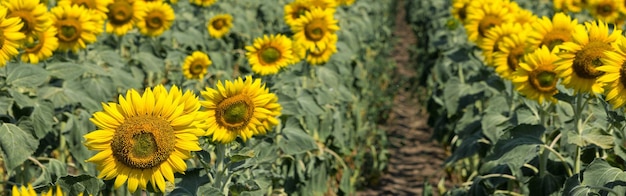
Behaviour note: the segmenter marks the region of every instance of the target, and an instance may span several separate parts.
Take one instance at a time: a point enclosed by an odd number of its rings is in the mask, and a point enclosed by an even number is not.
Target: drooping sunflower
[[[469,0],[453,0],[452,9],[452,14],[454,18],[455,18],[462,22],[461,23],[465,24],[465,20],[467,17],[467,8],[468,8],[471,1]]]
[[[108,5],[109,6],[112,2],[113,4],[113,0],[61,0],[59,1],[58,2],[58,6],[72,5],[76,5],[83,6],[88,9],[94,11],[95,15],[96,15],[101,18],[98,20],[105,20],[109,11]]]
[[[77,52],[78,50],[86,48],[86,45],[96,41],[96,35],[98,31],[96,22],[92,19],[91,12],[82,6],[74,5],[70,6],[57,6],[51,9],[52,16],[54,25],[58,31],[57,36],[59,44],[58,50],[63,51],[71,50]]]
[[[253,72],[262,75],[276,74],[280,69],[289,65],[293,58],[292,49],[292,40],[281,34],[267,36],[266,34],[262,37],[256,38],[253,44],[245,47],[247,52],[246,55]]]
[[[551,50],[555,47],[562,44],[562,43],[571,41],[573,37],[574,30],[578,23],[577,19],[572,19],[569,15],[562,13],[556,13],[551,20],[545,16],[531,24],[533,29],[529,34],[532,39],[529,40],[530,45],[536,48],[543,46],[547,46]]]
[[[260,79],[254,79],[250,76],[246,76],[245,80],[240,77],[233,81],[225,81],[225,85],[219,80],[215,89],[207,87],[201,94],[206,100],[199,103],[205,108],[206,115],[208,116],[205,123],[208,128],[206,134],[211,135],[212,141],[226,144],[235,140],[237,136],[241,137],[245,143],[251,136],[264,134],[274,126],[278,124],[278,117],[281,113],[282,108],[278,101],[277,96],[269,91],[261,81]]]
[[[50,26],[52,22],[50,18],[47,14],[47,6],[43,4],[39,3],[39,0],[6,0],[2,1],[2,5],[7,8],[7,18],[16,17],[22,20],[23,25],[19,32],[23,33],[28,37],[34,35],[38,32],[42,32]]]
[[[109,11],[107,15],[108,20],[105,28],[107,33],[113,33],[119,36],[121,36],[125,34],[135,26],[145,15],[145,2],[141,0],[113,0],[115,1],[108,6]]]
[[[469,6],[467,9],[467,13],[468,13],[464,27],[465,27],[469,40],[478,43],[485,37],[488,30],[494,27],[505,23],[509,23],[514,22],[515,19],[513,14],[509,13],[514,13],[509,3],[494,1],[490,3],[481,4],[478,6]]]
[[[100,151],[86,161],[96,163],[100,173],[98,177],[107,180],[115,179],[114,187],[118,188],[128,181],[127,186],[130,192],[135,192],[137,188],[146,189],[149,182],[155,190],[165,191],[165,180],[175,183],[174,172],[183,172],[188,168],[184,160],[191,158],[191,151],[201,151],[197,137],[205,133],[196,126],[200,107],[197,97],[188,90],[184,95],[181,90],[174,86],[168,92],[162,84],[153,88],[148,88],[141,94],[134,89],[128,90],[125,96],[119,95],[119,103],[111,102],[103,105],[103,111],[95,112],[90,120],[100,129],[85,135],[84,145],[90,149]]]
[[[331,38],[335,31],[339,30],[339,26],[337,26],[337,20],[334,19],[332,11],[329,9],[321,9],[315,8],[305,13],[305,14],[299,23],[296,24],[292,29],[294,33],[294,38],[303,44],[304,44],[307,49],[312,50],[318,49],[323,50]]]
[[[190,3],[195,5],[204,7],[208,7],[214,4],[217,0],[190,0]]]
[[[614,23],[620,15],[620,11],[624,10],[624,0],[589,0],[589,4],[588,8],[592,16],[597,19],[609,23]]]
[[[614,44],[615,51],[609,51],[605,52],[606,57],[601,59],[603,63],[603,65],[596,68],[596,70],[604,72],[605,74],[599,77],[598,81],[606,84],[604,93],[608,102],[612,105],[614,109],[624,106],[626,102],[626,68],[623,66],[626,65],[626,38],[621,37]]]
[[[51,25],[48,29],[43,32],[39,32],[36,36],[33,36],[32,42],[26,42],[24,45],[24,51],[21,55],[21,61],[36,64],[40,62],[38,61],[44,60],[52,56],[54,51],[58,48],[59,44],[57,36],[57,28]]]
[[[510,80],[512,79],[512,73],[518,69],[522,60],[522,57],[530,51],[527,42],[527,33],[522,31],[512,35],[503,39],[503,42],[500,46],[500,50],[494,53],[494,58],[495,72],[502,78]]]
[[[199,51],[194,51],[191,56],[186,57],[182,66],[183,74],[186,78],[191,79],[201,79],[207,74],[208,70],[207,68],[212,64],[212,62],[209,58],[209,57],[206,53]]]
[[[513,74],[512,81],[518,91],[527,98],[535,100],[541,104],[545,101],[557,102],[557,99],[552,96],[558,93],[558,91],[556,87],[558,80],[557,72],[553,70],[556,68],[555,62],[560,58],[556,55],[557,49],[551,50],[546,46],[544,46],[525,56],[523,61],[519,63],[519,67]]]
[[[220,14],[211,18],[207,25],[207,29],[211,37],[218,38],[218,39],[222,37],[228,33],[230,29],[233,25],[233,17],[229,14]]]
[[[338,39],[336,35],[330,40],[330,41],[327,47],[323,50],[310,50],[307,56],[306,57],[306,61],[311,64],[314,65],[320,65],[324,64],[329,60],[331,56],[337,52],[337,50],[336,43]]]
[[[145,5],[145,15],[141,18],[137,24],[138,28],[143,35],[155,37],[160,35],[171,27],[175,18],[174,11],[170,5],[161,1],[155,1],[153,2],[147,2]]]
[[[577,25],[574,31],[572,41],[563,43],[559,48],[564,51],[558,54],[563,59],[557,63],[557,70],[565,87],[574,89],[576,93],[589,93],[596,94],[603,93],[603,83],[596,80],[605,73],[596,69],[604,64],[600,59],[606,57],[605,52],[614,50],[610,44],[620,37],[622,31],[616,29],[610,32],[607,24],[601,21],[595,22],[587,22],[583,25]]]
[[[12,196],[37,196],[37,194],[31,184],[29,184],[25,186],[20,186],[19,188],[15,185],[13,185],[11,192]]]
[[[493,56],[494,52],[500,51],[500,47],[499,44],[501,44],[503,39],[514,34],[518,33],[522,27],[519,23],[505,23],[494,27],[488,30],[485,36],[482,40],[478,45],[481,49],[486,65],[493,66]]]

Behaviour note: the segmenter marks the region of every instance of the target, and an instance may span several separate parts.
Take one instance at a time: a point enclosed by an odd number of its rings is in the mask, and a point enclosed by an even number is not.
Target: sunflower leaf
[[[103,181],[95,177],[88,175],[81,175],[77,176],[68,176],[60,177],[57,181],[57,185],[59,185],[65,193],[69,193],[69,195],[77,195],[86,191],[90,195],[97,195],[101,189],[104,185]]]
[[[61,79],[68,80],[73,80],[81,76],[85,71],[84,67],[80,65],[75,63],[65,62],[59,62],[55,63],[47,64],[46,69],[49,71],[50,75]]]
[[[11,85],[19,87],[36,87],[45,83],[48,79],[48,73],[42,68],[38,66],[25,64],[10,64],[6,66],[9,70],[7,75],[6,82]]]
[[[0,126],[0,145],[4,158],[5,165],[5,169],[10,172],[16,167],[20,165],[36,150],[38,145],[38,141],[31,135],[17,126],[9,123],[5,123]]]

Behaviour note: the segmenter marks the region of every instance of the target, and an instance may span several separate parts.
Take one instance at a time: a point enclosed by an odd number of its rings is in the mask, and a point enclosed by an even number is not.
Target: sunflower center
[[[42,34],[44,33],[39,33],[39,35],[33,37],[33,41],[31,42],[27,42],[24,49],[26,53],[35,53],[39,51],[40,51],[44,44],[45,40],[45,35]]]
[[[223,28],[225,24],[225,23],[224,19],[217,19],[213,21],[212,24],[213,28],[217,30],[219,30]]]
[[[546,70],[537,70],[535,71],[529,75],[529,81],[532,87],[538,91],[542,92],[543,93],[550,93],[555,91],[556,90],[556,86],[557,80],[556,74],[554,71]]]
[[[622,86],[626,87],[626,63],[625,61],[622,65],[622,66],[620,70],[620,81],[622,85]]]
[[[115,25],[122,25],[126,24],[131,21],[131,20],[133,16],[133,7],[130,2],[126,1],[115,1],[114,3],[110,4],[108,8],[109,8],[108,18],[111,23]]]
[[[192,75],[198,75],[202,73],[205,67],[203,64],[199,63],[194,63],[196,64],[191,65],[189,70]]]
[[[467,10],[469,3],[465,3],[465,5],[463,7],[459,9],[458,14],[461,21],[464,21],[467,17]]]
[[[300,6],[299,6],[296,11],[295,10],[292,14],[292,18],[295,19],[297,19],[301,17],[303,14],[304,16],[306,12],[309,11],[306,7]]]
[[[308,40],[315,41],[319,41],[324,37],[325,33],[325,25],[323,22],[319,21],[312,21],[312,22],[306,25],[305,28],[305,36]]]
[[[556,29],[546,34],[540,44],[540,46],[547,46],[551,50],[556,46],[560,45],[565,42],[571,40],[571,32],[565,29]]]
[[[270,64],[275,62],[280,59],[281,55],[280,51],[277,49],[273,47],[269,46],[269,47],[264,48],[262,52],[259,53],[260,57],[260,58],[263,62],[263,64]]]
[[[5,40],[4,31],[0,31],[0,46],[1,48],[4,44]]]
[[[605,4],[601,5],[598,5],[596,8],[596,12],[600,15],[605,17],[610,15],[614,13],[613,6],[610,4]]]
[[[603,65],[600,59],[601,58],[605,57],[604,52],[607,51],[612,51],[612,47],[606,43],[596,41],[592,41],[575,54],[575,56],[572,67],[577,76],[582,78],[589,79],[593,79],[604,74],[603,72],[596,70],[596,67]]]
[[[247,126],[253,116],[254,112],[254,103],[249,97],[244,94],[241,94],[228,98],[220,102],[217,106],[215,110],[215,116],[217,121],[221,126],[225,127],[230,130],[238,130],[243,128]]]
[[[492,15],[487,15],[479,22],[478,27],[478,32],[481,37],[485,37],[487,32],[489,29],[498,25],[502,24],[502,20],[500,17]]]
[[[22,27],[19,31],[27,35],[33,32],[36,25],[36,20],[32,13],[25,11],[15,11],[13,12],[7,16],[7,18],[14,17],[19,17],[22,21],[23,26]]]
[[[163,27],[163,19],[164,17],[158,13],[154,12],[147,17],[146,24],[146,26],[152,29],[159,29],[159,28]]]
[[[73,42],[79,39],[80,37],[81,28],[80,25],[78,25],[74,24],[78,21],[71,21],[67,20],[65,21],[61,21],[63,22],[58,21],[59,25],[58,39],[63,42]]]
[[[116,160],[131,168],[138,169],[145,169],[152,168],[167,160],[175,147],[175,136],[174,131],[169,122],[164,119],[158,117],[146,115],[142,115],[126,119],[125,122],[116,129],[111,144],[112,153]]]
[[[518,68],[520,59],[524,54],[524,47],[520,46],[519,47],[513,48],[509,53],[507,57],[507,64],[510,70],[514,71]]]
[[[324,50],[318,50],[320,49],[312,50],[311,50],[309,54],[314,57],[321,57],[325,52],[328,48],[327,46]]]

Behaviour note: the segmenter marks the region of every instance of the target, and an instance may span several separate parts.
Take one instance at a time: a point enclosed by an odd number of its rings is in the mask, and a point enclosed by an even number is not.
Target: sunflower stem
[[[214,172],[215,170],[215,175],[214,188],[221,190],[224,195],[228,195],[227,189],[227,180],[229,179],[224,178],[226,173],[228,172],[225,166],[226,148],[228,147],[224,144],[219,144],[217,145],[216,146],[216,155],[217,157]]]
[[[583,93],[577,93],[576,100],[575,98],[576,105],[574,109],[574,113],[575,131],[577,131],[578,137],[582,136],[582,111],[584,106],[583,103]],[[576,146],[576,151],[574,167],[574,172],[579,173],[580,171],[581,166],[581,162],[582,146]]]

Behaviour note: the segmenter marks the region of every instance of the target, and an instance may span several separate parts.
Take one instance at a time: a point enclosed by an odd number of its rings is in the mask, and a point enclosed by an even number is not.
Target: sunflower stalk
[[[579,137],[582,136],[582,126],[582,111],[584,107],[583,102],[583,98],[584,98],[582,93],[577,93],[577,95],[575,99],[576,105],[574,109],[574,114],[575,130]],[[580,172],[581,164],[582,146],[577,146],[574,161],[575,159],[574,168],[574,172],[578,173]]]
[[[221,191],[224,195],[228,195],[228,185],[229,181],[228,174],[229,172],[227,167],[225,167],[226,152],[228,148],[225,144],[221,144],[221,143],[216,146],[216,157],[217,155],[215,167],[214,169],[215,173],[214,189],[215,188]]]

